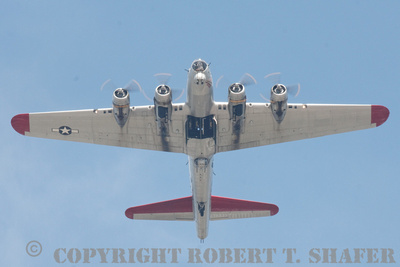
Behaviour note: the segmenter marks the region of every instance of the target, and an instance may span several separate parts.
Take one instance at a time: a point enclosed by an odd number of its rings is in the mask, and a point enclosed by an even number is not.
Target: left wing
[[[127,124],[122,128],[117,124],[113,114],[112,108],[106,109],[67,111],[23,114],[17,115],[12,119],[11,124],[18,133],[28,136],[70,141],[90,143],[105,145],[135,148],[153,150],[175,152],[184,152],[184,111],[178,108],[172,113],[170,134],[166,136],[161,135],[158,131],[155,116],[154,105],[149,106],[132,107]]]
[[[335,105],[313,104],[288,104],[288,108],[284,120],[279,124],[274,118],[269,104],[263,103],[247,103],[246,108],[245,119],[240,128],[240,129],[233,127],[232,122],[229,117],[229,113],[227,108],[218,108],[217,115],[218,126],[217,141],[217,151],[220,152],[273,144],[316,137],[358,130],[372,128],[379,126],[385,122],[389,115],[389,111],[385,106],[371,105]],[[228,103],[217,103],[218,107],[222,107]]]

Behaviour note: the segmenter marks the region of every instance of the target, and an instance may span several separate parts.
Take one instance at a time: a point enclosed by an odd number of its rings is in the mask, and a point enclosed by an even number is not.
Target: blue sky
[[[1,266],[55,266],[54,251],[59,248],[182,248],[178,266],[186,266],[188,248],[227,248],[277,248],[273,266],[285,266],[284,248],[296,248],[297,266],[309,266],[309,250],[315,248],[393,248],[396,261],[400,263],[399,166],[399,113],[400,23],[399,1],[118,1],[4,1],[0,2],[0,124],[1,130],[0,195],[1,209],[0,232]],[[262,79],[266,74],[278,71],[283,72],[282,81],[289,84],[300,82],[302,89],[299,96],[289,102],[312,103],[376,104],[388,106],[391,113],[387,122],[379,128],[295,142],[219,154],[215,155],[213,190],[214,195],[273,203],[279,206],[280,211],[275,217],[211,222],[209,236],[203,245],[197,240],[194,222],[131,221],[123,213],[128,207],[191,195],[187,159],[185,155],[23,137],[15,132],[10,125],[11,117],[19,113],[111,107],[111,91],[100,91],[101,83],[110,78],[120,87],[135,78],[150,96],[157,83],[153,75],[160,72],[172,72],[171,87],[184,88],[186,84],[186,69],[198,57],[210,62],[214,80],[223,75],[233,82],[239,80],[243,73],[249,72],[260,82],[248,90],[248,101],[263,102],[258,93],[267,91],[270,85]],[[42,243],[43,253],[37,257],[30,257],[24,249],[31,239]],[[227,101],[227,88],[217,88],[214,97],[219,101]],[[150,104],[141,94],[131,96],[132,105]],[[97,266],[98,258],[90,265]],[[65,266],[75,265],[66,261]]]

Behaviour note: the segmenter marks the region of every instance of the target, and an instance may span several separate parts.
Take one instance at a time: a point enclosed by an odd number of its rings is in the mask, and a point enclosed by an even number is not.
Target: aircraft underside
[[[119,88],[114,91],[112,101],[112,108],[21,114],[14,116],[11,121],[13,128],[22,135],[61,140],[180,153],[188,154],[192,196],[127,208],[125,215],[131,219],[196,221],[197,237],[203,240],[207,237],[209,221],[272,216],[278,213],[278,207],[273,204],[215,196],[211,194],[212,189],[213,157],[216,153],[280,143],[376,127],[381,125],[388,119],[389,111],[386,107],[377,105],[298,104],[288,103],[288,95],[292,90],[297,94],[301,86],[292,87],[277,83],[270,89],[270,99],[263,103],[251,103],[246,100],[245,86],[255,82],[254,78],[247,73],[240,82],[228,86],[228,102],[215,102],[213,98],[213,82],[209,66],[205,61],[200,59],[193,62],[188,72],[187,99],[185,103],[172,103],[172,91],[166,83],[158,85],[154,93],[154,105],[138,106],[130,106],[129,88]]]

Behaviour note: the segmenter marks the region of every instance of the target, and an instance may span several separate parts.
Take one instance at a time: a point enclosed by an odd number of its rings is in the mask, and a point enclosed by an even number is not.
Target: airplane
[[[27,136],[151,150],[181,153],[186,153],[188,157],[192,196],[127,208],[125,214],[127,218],[138,220],[161,220],[196,221],[197,237],[203,242],[208,235],[209,221],[231,219],[272,216],[278,213],[279,209],[275,204],[221,197],[212,195],[213,157],[216,153],[261,146],[377,127],[381,125],[388,119],[389,111],[386,107],[378,105],[296,104],[288,103],[288,88],[279,82],[270,89],[270,100],[263,103],[247,102],[244,83],[234,83],[228,87],[228,102],[215,102],[213,98],[213,81],[209,65],[203,59],[196,59],[188,70],[187,89],[187,99],[185,103],[173,103],[171,87],[164,83],[155,88],[154,104],[143,106],[130,106],[130,97],[129,90],[119,87],[113,92],[111,108],[19,114],[13,117],[11,121],[12,127],[19,133]]]

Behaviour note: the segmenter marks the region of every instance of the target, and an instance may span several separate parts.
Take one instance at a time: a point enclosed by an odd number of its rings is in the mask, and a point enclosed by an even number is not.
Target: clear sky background
[[[181,248],[180,266],[187,265],[188,248],[277,248],[273,266],[286,265],[283,248],[296,248],[297,266],[309,266],[309,250],[313,248],[336,248],[340,249],[351,248],[393,248],[396,262],[400,262],[399,159],[400,33],[400,3],[395,1],[35,1],[2,0],[0,4],[0,136],[1,148],[0,175],[0,266],[57,266],[53,256],[56,248]],[[135,221],[125,218],[124,211],[129,207],[191,195],[186,155],[24,137],[15,132],[10,125],[11,117],[20,113],[111,107],[111,91],[100,91],[101,83],[110,78],[120,87],[135,78],[150,96],[158,83],[153,75],[160,72],[173,73],[170,84],[174,88],[185,88],[187,76],[185,69],[198,57],[210,62],[214,81],[223,74],[232,82],[238,81],[244,72],[251,73],[258,81],[257,85],[248,88],[248,101],[263,102],[258,93],[268,94],[270,84],[262,78],[267,74],[278,71],[283,72],[282,81],[288,84],[301,83],[301,94],[288,102],[307,103],[376,104],[388,106],[391,113],[387,122],[379,128],[313,139],[219,154],[215,155],[213,190],[214,195],[275,203],[281,210],[275,217],[211,222],[208,237],[203,245],[198,242],[194,222]],[[31,258],[24,249],[30,240],[38,240],[43,246],[42,254]],[[148,105],[148,101],[139,93],[131,96],[131,105]],[[219,101],[227,101],[227,88],[217,88],[214,97]],[[95,266],[100,262],[98,258],[84,265]],[[67,261],[63,266],[74,266]]]

